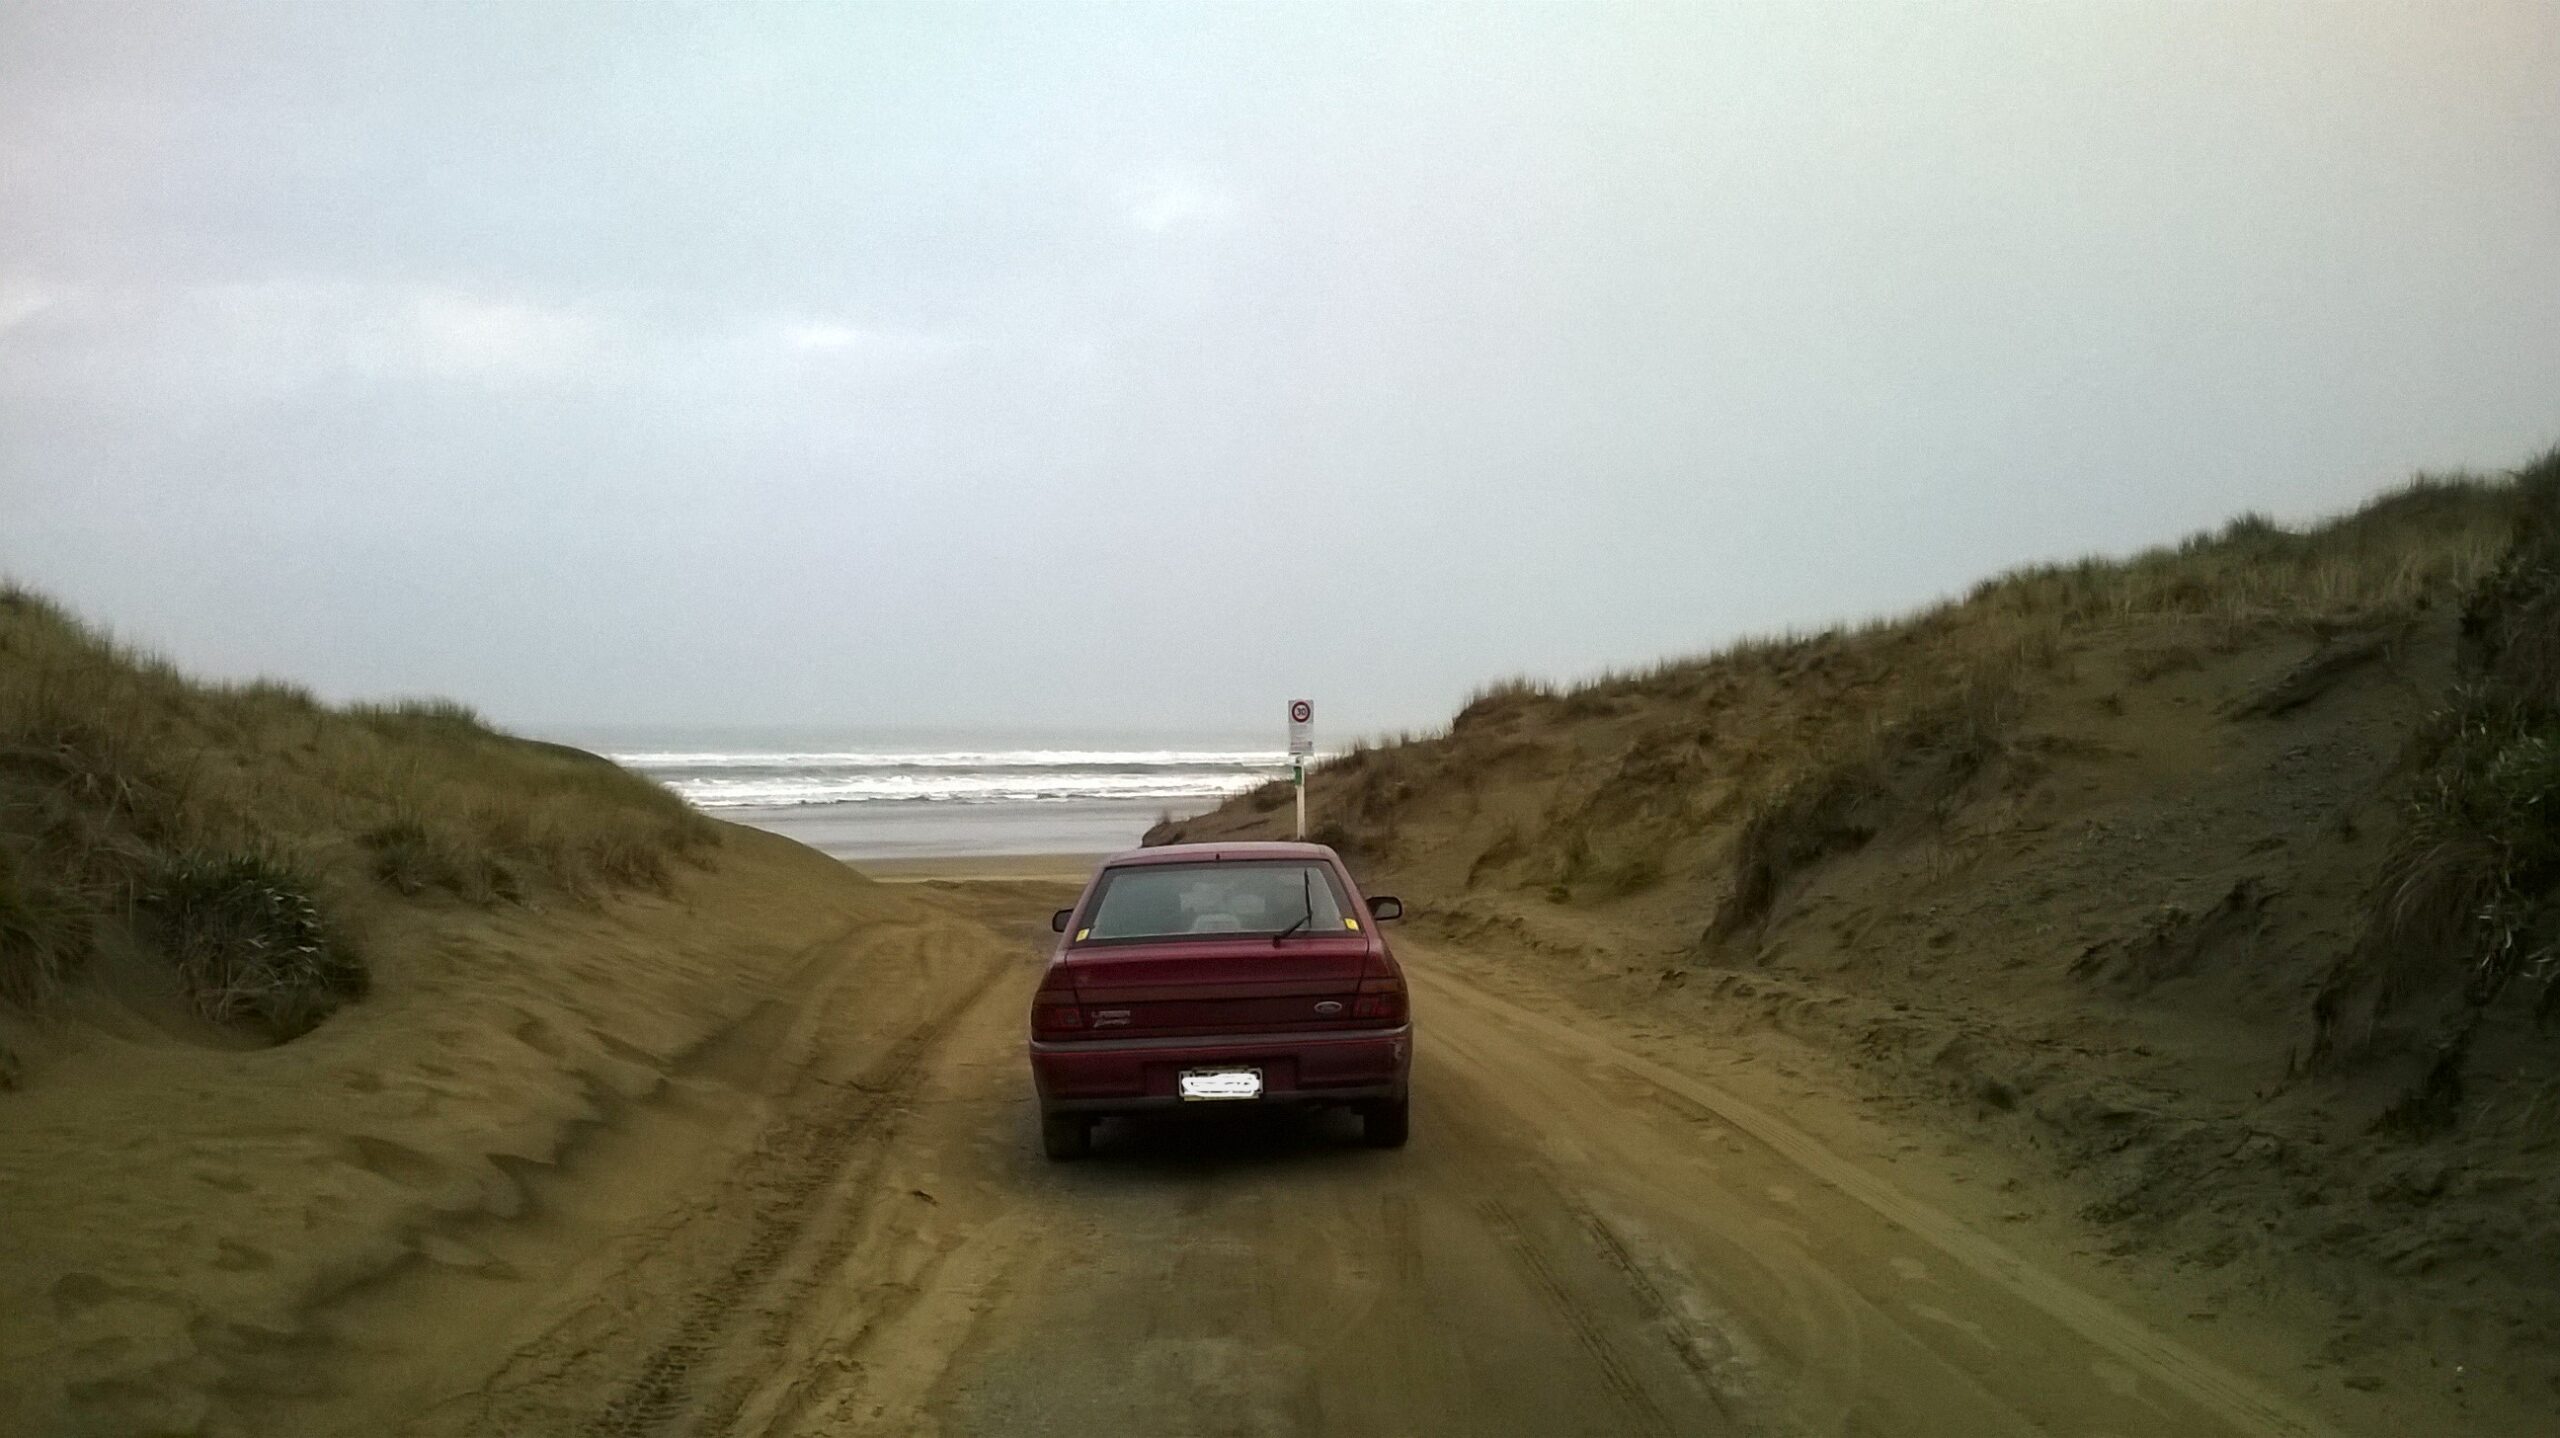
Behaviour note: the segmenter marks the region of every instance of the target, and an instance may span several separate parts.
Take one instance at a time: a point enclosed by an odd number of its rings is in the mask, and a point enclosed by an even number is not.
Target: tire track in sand
[[[1505,1254],[1541,1294],[1550,1310],[1562,1316],[1623,1411],[1634,1421],[1634,1430],[1667,1438],[1675,1431],[1669,1417],[1657,1406],[1588,1308],[1577,1298],[1507,1206],[1495,1198],[1483,1198],[1475,1205],[1479,1216],[1501,1244]]]
[[[725,1268],[689,1299],[670,1336],[648,1355],[610,1403],[580,1430],[591,1438],[642,1438],[661,1433],[694,1409],[696,1374],[728,1349],[743,1304],[778,1276],[829,1199],[839,1194],[855,1151],[911,1088],[931,1052],[1003,972],[1001,962],[990,961],[928,1022],[902,1037],[881,1060],[856,1080],[833,1082],[828,1102],[782,1116],[731,1183],[752,1205],[747,1238]]]
[[[2306,1438],[2329,1434],[2325,1425],[2274,1393],[2151,1329],[2093,1295],[2028,1263],[2010,1250],[1836,1154],[1791,1124],[1702,1080],[1630,1052],[1569,1024],[1440,975],[1420,971],[1416,984],[1434,998],[1530,1037],[1552,1052],[1575,1054],[1692,1102],[1785,1160],[1935,1248],[1953,1262],[2024,1302],[2139,1374],[2144,1374],[2243,1432]]]

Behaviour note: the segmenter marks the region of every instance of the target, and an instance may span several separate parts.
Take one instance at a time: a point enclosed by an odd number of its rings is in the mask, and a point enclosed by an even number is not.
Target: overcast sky
[[[0,5],[0,569],[204,673],[298,677],[332,697],[440,692],[524,727],[667,721],[1277,730],[1287,696],[1318,698],[1330,734],[1440,722],[1474,683],[1516,670],[1569,677],[1765,630],[1910,607],[2013,563],[2156,543],[2251,507],[2299,518],[2349,504],[2419,468],[2506,467],[2560,438],[2560,3],[2502,5],[1102,6],[785,8]]]

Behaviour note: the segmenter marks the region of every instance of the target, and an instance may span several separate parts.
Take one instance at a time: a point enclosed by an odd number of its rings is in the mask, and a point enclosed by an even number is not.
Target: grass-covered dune
[[[288,683],[220,685],[192,681],[165,661],[121,646],[24,588],[0,585],[0,1004],[39,1017],[110,957],[157,963],[204,1020],[279,1041],[303,1032],[366,988],[368,931],[408,904],[446,902],[480,906],[590,903],[616,890],[666,890],[678,868],[714,862],[720,830],[660,788],[591,754],[496,733],[464,708],[440,701],[330,707]]]
[[[2012,828],[2018,810],[2050,797],[2055,770],[2110,758],[2103,729],[2217,728],[2291,716],[2382,671],[2428,687],[2372,798],[2390,843],[2365,876],[2358,926],[2313,1017],[2327,1059],[2371,1051],[2378,1022],[2424,993],[2482,1007],[2529,983],[2528,1007],[2552,1013],[2560,963],[2560,522],[2560,452],[2504,477],[2422,477],[2341,517],[2293,530],[2256,515],[2134,557],[2035,566],[1985,581],[1960,600],[1862,626],[1769,638],[1568,688],[1519,677],[1480,689],[1443,732],[1354,748],[1316,771],[1318,839],[1445,878],[1462,891],[1532,891],[1558,907],[1657,898],[1700,920],[1690,945],[1702,958],[1758,947],[1811,876],[1883,839],[1942,841],[1971,807]],[[2149,691],[2250,655],[2292,657],[2272,676],[2237,666],[2263,685],[2190,714],[2137,713]],[[1285,821],[1286,785],[1267,785],[1199,819],[1159,825],[1154,841],[1263,830]]]
[[[480,1245],[490,1223],[529,1212],[582,1147],[728,1097],[697,1059],[752,1016],[788,1012],[798,985],[870,982],[856,951],[899,902],[842,865],[779,837],[709,821],[663,790],[591,754],[502,735],[450,704],[329,707],[287,684],[209,685],[118,645],[31,593],[0,590],[0,1228],[0,1434],[286,1432],[269,1413],[331,1383],[342,1307],[398,1274],[505,1271]]]
[[[1758,641],[1572,687],[1513,679],[1475,694],[1444,731],[1353,750],[1309,775],[1313,831],[1394,883],[1421,925],[1486,954],[1559,971],[1595,997],[1757,1042],[1772,1029],[1869,1075],[1877,1096],[2049,1160],[2125,1252],[2150,1248],[2235,1292],[2316,1292],[2336,1302],[2339,1354],[2431,1371],[2447,1353],[2546,1409],[2560,1374],[2560,963],[2560,453],[2504,475],[2421,478],[2335,519],[2293,528],[2254,515],[2146,554],[2033,566],[1911,615]],[[1283,787],[1156,829],[1151,841],[1276,834],[1291,821]]]

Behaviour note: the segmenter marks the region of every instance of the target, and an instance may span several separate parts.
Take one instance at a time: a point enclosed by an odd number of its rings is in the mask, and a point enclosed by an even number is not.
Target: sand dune
[[[2507,949],[2479,916],[2538,912],[2551,933],[2554,836],[2534,766],[2553,750],[2552,634],[2560,632],[2560,457],[2513,485],[2419,486],[2303,535],[2249,522],[2125,564],[2058,566],[1984,583],[1967,599],[1902,621],[1779,640],[1562,692],[1519,683],[1483,693],[1446,733],[1348,755],[1310,780],[1318,831],[1384,873],[1434,937],[1567,985],[1603,1010],[1743,1042],[1775,1032],[1831,1055],[1895,1121],[1984,1136],[2031,1160],[2115,1261],[2204,1281],[2208,1315],[2322,1332],[2314,1373],[2326,1385],[2545,1409],[2560,1389],[2560,1127],[2549,971],[2495,988],[2476,981]],[[1158,841],[1272,834],[1289,818],[1273,796],[1250,796],[1152,835]],[[2522,887],[2490,903],[2496,873],[2460,865],[2492,853]]]
[[[519,1217],[526,1176],[560,1163],[582,1136],[660,1091],[709,1036],[731,1030],[850,927],[892,920],[901,901],[829,860],[781,839],[734,829],[716,873],[688,875],[670,896],[629,896],[602,909],[425,906],[375,942],[375,992],[310,1035],[279,1047],[243,1047],[184,1036],[100,993],[48,1032],[40,1075],[5,1101],[0,1167],[10,1241],[0,1251],[0,1428],[19,1433],[190,1431],[219,1417],[223,1388],[327,1384],[310,1366],[307,1313],[417,1264],[486,1268],[494,1262],[451,1234],[477,1216]]]

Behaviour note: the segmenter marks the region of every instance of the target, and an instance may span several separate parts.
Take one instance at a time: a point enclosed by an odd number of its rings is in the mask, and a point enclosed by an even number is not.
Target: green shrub
[[[307,879],[282,860],[259,852],[222,856],[189,856],[167,866],[144,893],[142,906],[193,1004],[210,1020],[256,1028],[279,1042],[306,1032],[337,1008],[367,991],[369,975],[360,959],[329,929]]]
[[[2442,755],[2410,806],[2409,827],[2385,869],[2378,927],[2386,941],[2410,951],[2456,956],[2465,967],[2469,1002],[2485,1005],[2519,975],[2549,980],[2560,949],[2560,716],[2511,702],[2475,705],[2454,715]]]
[[[2560,632],[2560,494],[2560,451],[2520,475],[2527,508],[2514,545],[2477,587],[2464,610],[2464,629],[2477,677],[2439,724],[2432,771],[2417,791],[2406,836],[2386,873],[2384,925],[2407,937],[2411,921],[2435,916],[2434,951],[2460,954],[2467,964],[2467,995],[2474,1005],[2489,1003],[2519,974],[2549,980],[2560,953]]]

